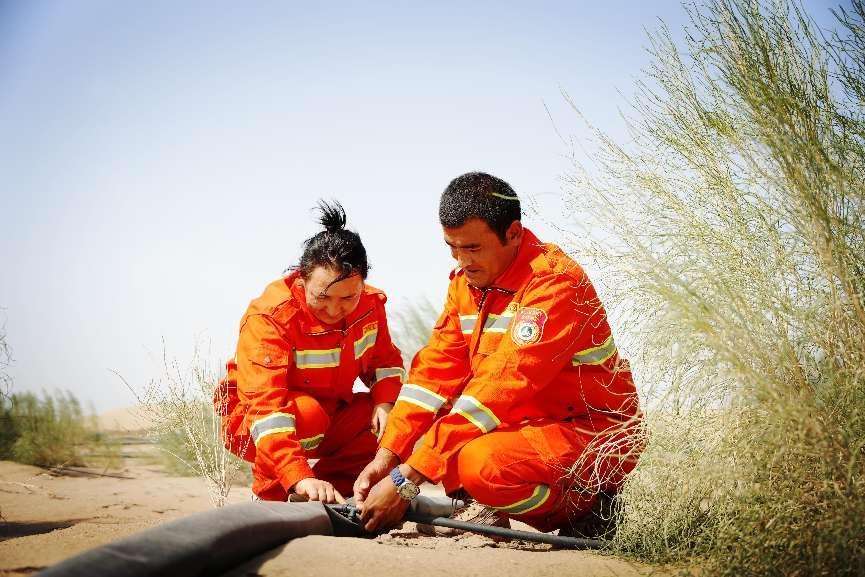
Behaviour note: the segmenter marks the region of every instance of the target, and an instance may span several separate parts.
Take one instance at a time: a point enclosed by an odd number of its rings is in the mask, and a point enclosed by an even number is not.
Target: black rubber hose
[[[429,515],[410,508],[406,514],[406,520],[418,523],[457,529],[504,538],[551,544],[558,547],[578,550],[599,549],[603,548],[607,542],[601,540],[578,538],[523,531],[456,520],[448,517]],[[372,536],[364,531],[360,524],[359,511],[352,505],[328,505],[327,508],[332,514],[336,536]],[[425,497],[420,505],[421,510],[444,510],[453,511],[452,499],[431,498]],[[340,524],[348,529],[339,529]]]
[[[36,575],[40,577],[173,577],[199,577],[221,574],[254,557],[297,537],[312,535],[333,535],[333,525],[325,506],[320,503],[289,503],[261,501],[228,506],[188,516],[147,530],[85,552],[46,569]]]
[[[599,549],[603,548],[607,542],[600,540],[569,537],[554,535],[546,533],[538,533],[511,529],[468,522],[442,517],[427,517],[409,513],[405,518],[413,522],[468,531],[476,533],[510,539],[549,544],[564,548],[580,550]]]

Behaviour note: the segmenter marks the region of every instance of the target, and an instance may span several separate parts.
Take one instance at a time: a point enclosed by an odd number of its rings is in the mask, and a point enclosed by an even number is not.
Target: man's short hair
[[[506,232],[512,223],[521,219],[520,199],[508,183],[494,176],[480,172],[471,172],[462,175],[451,181],[441,196],[439,214],[441,226],[448,228],[462,227],[469,219],[476,218],[482,220],[494,231],[504,245],[506,241]]]

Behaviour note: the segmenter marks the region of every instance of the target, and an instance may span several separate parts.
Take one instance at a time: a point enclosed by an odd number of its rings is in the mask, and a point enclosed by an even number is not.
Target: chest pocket
[[[501,343],[503,338],[507,338],[507,336],[514,314],[510,306],[500,314],[495,314],[491,313],[487,316],[481,329],[480,340],[477,351],[480,354],[489,355],[496,351]]]
[[[498,350],[503,338],[507,338],[506,336],[500,333],[482,333],[477,347],[476,354],[487,356],[493,354]]]
[[[292,386],[307,391],[314,392],[331,389],[336,379],[336,375],[342,359],[343,351],[337,347],[327,349],[319,348],[298,348],[293,352],[294,356],[295,371],[293,376],[290,380]]]

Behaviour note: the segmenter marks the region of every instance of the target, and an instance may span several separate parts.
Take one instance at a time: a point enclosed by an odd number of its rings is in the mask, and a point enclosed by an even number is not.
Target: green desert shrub
[[[0,458],[38,466],[85,466],[85,453],[99,442],[96,432],[91,428],[78,400],[69,392],[52,394],[44,393],[40,396],[30,393],[16,393],[0,399],[0,419],[3,423],[0,439]]]
[[[819,31],[800,5],[790,1],[712,0],[690,7],[691,24],[679,44],[665,28],[652,37],[653,64],[639,85],[628,120],[629,138],[623,144],[597,131],[597,152],[567,175],[568,196],[580,229],[572,241],[577,258],[595,270],[620,348],[630,355],[646,412],[645,451],[619,497],[616,549],[653,562],[695,561],[703,575],[865,575],[865,317],[865,8],[860,0],[837,13],[837,31]]]

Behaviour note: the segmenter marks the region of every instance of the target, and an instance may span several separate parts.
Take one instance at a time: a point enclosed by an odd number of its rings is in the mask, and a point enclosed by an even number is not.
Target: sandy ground
[[[122,450],[123,467],[104,476],[96,474],[58,474],[10,462],[0,463],[0,576],[26,576],[80,552],[172,519],[211,508],[205,485],[197,478],[168,477],[154,458],[154,447],[127,438]],[[505,576],[617,575],[622,577],[654,573],[651,568],[590,552],[554,551],[542,546],[496,543],[484,537],[468,534],[454,538],[428,537],[417,534],[409,522],[400,529],[372,540],[312,536],[296,540],[251,561],[230,575],[235,576],[319,576],[358,577],[405,574],[415,577],[432,576]],[[233,489],[229,502],[249,501],[251,494],[246,487]]]

